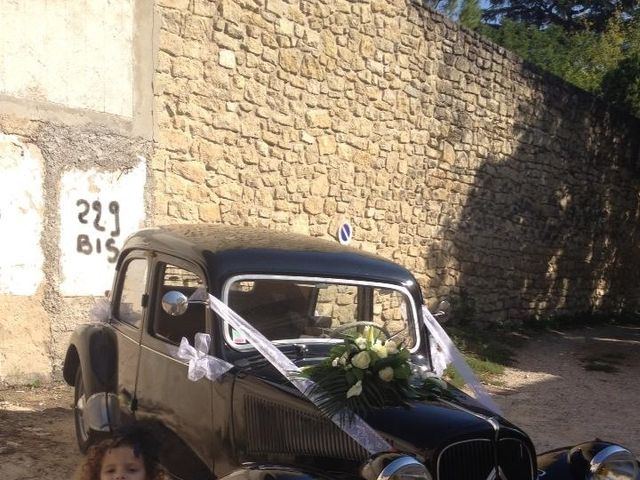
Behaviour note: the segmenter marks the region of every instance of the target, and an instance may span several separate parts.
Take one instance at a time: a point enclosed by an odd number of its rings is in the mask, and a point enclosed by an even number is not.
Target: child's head
[[[79,480],[159,480],[164,478],[158,462],[158,449],[157,444],[148,430],[142,427],[134,425],[117,430],[112,436],[91,447],[88,452],[85,461],[80,470]]]

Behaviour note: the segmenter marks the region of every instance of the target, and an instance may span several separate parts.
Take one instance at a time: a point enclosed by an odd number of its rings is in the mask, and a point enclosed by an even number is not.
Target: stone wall
[[[157,5],[160,26],[155,93],[158,132],[152,168],[156,195],[154,222],[216,222],[257,225],[333,238],[341,220],[352,221],[356,245],[405,264],[418,275],[429,301],[463,292],[481,318],[505,323],[531,317],[598,309],[609,311],[638,307],[639,280],[639,121],[613,112],[588,95],[530,68],[513,55],[407,0],[324,1],[320,0],[160,0]]]

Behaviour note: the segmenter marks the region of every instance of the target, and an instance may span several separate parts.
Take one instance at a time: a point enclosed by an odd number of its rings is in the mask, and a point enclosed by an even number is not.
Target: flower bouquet
[[[410,351],[392,340],[381,340],[376,329],[366,326],[362,333],[356,336],[346,335],[343,343],[332,348],[328,358],[316,365],[304,368],[301,374],[314,381],[315,385],[309,393],[315,397],[320,408],[331,416],[338,414],[348,416],[347,420],[351,420],[354,413],[364,417],[373,409],[389,406],[408,406],[408,401],[422,398],[420,392],[410,384],[411,373]]]

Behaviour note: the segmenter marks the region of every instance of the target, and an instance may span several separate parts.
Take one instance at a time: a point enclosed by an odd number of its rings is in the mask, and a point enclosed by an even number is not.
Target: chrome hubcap
[[[84,420],[84,414],[83,416],[86,401],[85,397],[83,392],[82,394],[78,399],[75,406],[75,411],[79,433],[85,441],[88,437],[87,431],[87,427]]]

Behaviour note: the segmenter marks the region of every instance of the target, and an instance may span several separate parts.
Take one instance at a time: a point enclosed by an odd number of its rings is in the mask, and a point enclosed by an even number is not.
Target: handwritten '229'
[[[91,202],[84,199],[78,199],[76,205],[81,208],[78,217],[79,222],[86,225],[91,222],[90,213],[94,213],[92,224],[97,233],[95,238],[86,234],[79,234],[77,237],[77,246],[76,250],[80,253],[87,255],[95,254],[101,254],[103,249],[102,240],[98,235],[106,233],[107,228],[101,224],[103,217],[103,210],[102,203],[98,200]],[[108,232],[109,238],[104,243],[104,249],[111,254],[107,259],[110,263],[114,263],[120,250],[115,245],[115,237],[120,236],[120,207],[118,201],[111,201],[108,206],[108,211],[113,218],[113,228]]]

